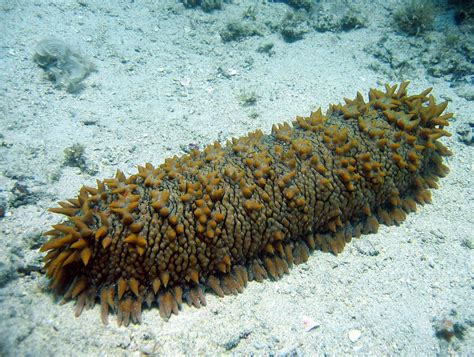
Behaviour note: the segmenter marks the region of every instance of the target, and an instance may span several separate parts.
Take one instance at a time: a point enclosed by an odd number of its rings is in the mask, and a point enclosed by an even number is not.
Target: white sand
[[[60,307],[47,290],[47,279],[39,272],[41,233],[60,218],[45,211],[59,200],[75,196],[82,184],[94,185],[96,178],[111,177],[118,168],[129,174],[136,172],[135,165],[149,162],[158,164],[171,155],[179,155],[191,143],[202,146],[259,128],[269,132],[271,125],[328,105],[391,80],[367,68],[375,59],[363,49],[389,31],[390,16],[385,7],[371,1],[363,7],[372,17],[368,28],[344,33],[308,33],[303,40],[288,44],[277,33],[224,44],[218,32],[229,18],[238,17],[251,4],[259,3],[257,21],[277,20],[289,7],[282,3],[264,4],[259,1],[238,1],[210,14],[197,10],[186,10],[176,1],[51,1],[2,1],[0,5],[0,104],[1,138],[0,194],[6,196],[18,180],[36,194],[33,203],[10,209],[0,223],[0,267],[5,284],[0,290],[0,355],[17,356],[139,355],[212,354],[222,353],[278,355],[415,355],[474,354],[472,326],[474,319],[473,276],[473,251],[462,242],[474,239],[473,148],[460,143],[455,135],[445,142],[456,154],[447,160],[452,172],[433,193],[433,204],[422,207],[398,227],[381,227],[378,233],[352,242],[338,257],[316,251],[307,263],[295,268],[279,282],[250,283],[242,295],[221,298],[207,294],[208,307],[200,309],[184,307],[180,314],[164,323],[156,308],[144,311],[142,324],[118,328],[112,315],[108,326],[101,325],[98,306],[75,319],[72,302]],[[85,90],[75,95],[54,88],[31,58],[38,41],[52,36],[62,39],[92,59],[99,69],[85,80]],[[416,92],[433,85],[436,98],[450,100],[449,110],[457,114],[450,131],[473,116],[474,104],[457,96],[446,80],[429,77],[420,66],[409,89]],[[83,175],[77,168],[62,167],[64,149],[74,143],[85,144],[88,162],[99,170],[96,176]],[[449,344],[435,336],[435,324],[444,317],[467,326],[465,338]],[[238,102],[241,90],[254,91],[259,96],[255,106],[244,107]],[[265,39],[274,42],[274,56],[254,51]],[[303,318],[312,318],[321,326],[305,333]],[[360,339],[349,338],[350,330],[360,330]]]

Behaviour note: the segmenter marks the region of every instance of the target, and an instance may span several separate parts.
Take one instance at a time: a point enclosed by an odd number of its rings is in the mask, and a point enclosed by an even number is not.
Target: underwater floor
[[[312,1],[175,0],[155,1],[44,1],[0,0],[0,198],[0,355],[8,356],[212,355],[217,354],[270,355],[474,355],[473,249],[474,245],[474,10],[468,2],[366,1],[329,4]],[[397,226],[380,225],[378,232],[352,239],[338,255],[316,249],[305,263],[294,266],[277,281],[250,282],[242,292],[221,298],[209,291],[205,296],[207,304],[199,309],[183,304],[179,314],[163,321],[157,303],[141,312],[141,323],[118,326],[112,313],[106,326],[102,323],[100,301],[76,318],[74,300],[60,305],[61,298],[51,293],[40,247],[49,239],[42,234],[62,220],[47,209],[78,195],[81,185],[96,186],[96,181],[113,177],[118,169],[128,176],[137,172],[136,166],[151,163],[156,166],[169,157],[184,155],[219,140],[220,144],[258,129],[270,134],[273,124],[282,123],[355,97],[359,90],[367,102],[369,89],[410,80],[409,93],[419,93],[429,87],[438,102],[448,101],[450,138],[439,139],[454,153],[444,161],[451,172],[438,182],[439,188],[432,191],[432,204],[421,205]],[[95,260],[85,254],[73,264]],[[126,295],[136,290],[130,282]]]

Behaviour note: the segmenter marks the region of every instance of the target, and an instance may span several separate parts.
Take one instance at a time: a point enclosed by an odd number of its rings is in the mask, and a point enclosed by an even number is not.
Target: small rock
[[[239,74],[239,73],[236,69],[232,68],[224,68],[223,66],[219,66],[217,70],[219,74],[223,76],[228,79],[235,76]]]
[[[246,338],[250,335],[252,331],[250,330],[244,330],[239,332],[239,333],[235,335],[230,337],[226,342],[224,342],[223,346],[227,351],[231,350],[237,346],[241,340]]]
[[[153,341],[151,341],[140,346],[140,357],[145,356],[151,356],[154,354],[155,346],[155,342]]]
[[[11,190],[12,197],[11,200],[10,204],[11,206],[16,208],[23,205],[29,204],[35,201],[35,196],[25,184],[18,182],[16,182]]]
[[[267,346],[267,344],[263,342],[259,341],[255,341],[253,345],[255,349],[260,350],[265,349]]]
[[[466,83],[455,88],[456,93],[461,97],[469,101],[474,101],[474,90],[472,87],[472,85]]]
[[[444,339],[449,341],[454,335],[454,323],[452,320],[448,319],[443,319],[437,324],[435,328],[436,332],[436,336],[437,336]]]
[[[465,332],[467,328],[463,323],[459,322],[455,322],[451,319],[445,318],[438,322],[435,326],[435,333],[437,337],[449,341],[454,337],[461,340],[464,338]]]
[[[380,254],[379,250],[375,247],[373,243],[366,239],[361,239],[363,240],[357,240],[354,244],[354,246],[359,253],[359,254],[369,256],[377,256]]]
[[[309,317],[303,317],[303,323],[305,331],[308,332],[315,328],[316,328],[320,326],[320,323]]]
[[[472,238],[465,238],[462,243],[463,245],[464,246],[470,249],[474,249],[474,238],[470,237]]]
[[[349,331],[348,336],[351,342],[356,343],[354,342],[358,341],[361,336],[361,331],[356,329],[354,329]]]
[[[296,356],[302,356],[304,355],[302,351],[297,347],[299,346],[292,346],[294,345],[285,347],[276,353],[276,357]]]
[[[474,122],[469,122],[471,123],[465,123],[461,125],[457,131],[458,136],[460,141],[469,146],[474,145]]]
[[[6,217],[5,216],[7,212],[7,200],[5,191],[1,188],[0,189],[0,218]]]

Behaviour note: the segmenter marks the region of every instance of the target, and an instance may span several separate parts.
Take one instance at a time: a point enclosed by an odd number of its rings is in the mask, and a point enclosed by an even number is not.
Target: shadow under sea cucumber
[[[259,130],[229,141],[223,146],[218,142],[180,157],[171,157],[158,167],[147,164],[129,178],[118,170],[114,178],[97,181],[97,187],[81,187],[78,197],[60,203],[50,211],[65,215],[67,219],[44,234],[50,238],[40,249],[48,254],[44,258],[46,275],[51,278],[51,288],[65,300],[76,299],[76,315],[100,300],[102,321],[106,323],[110,312],[115,312],[119,326],[141,321],[142,304],[158,305],[161,317],[167,319],[180,310],[183,300],[197,307],[206,304],[205,293],[209,289],[219,296],[241,293],[249,280],[280,279],[293,265],[305,262],[314,248],[339,254],[352,238],[377,231],[379,224],[398,225],[420,204],[432,201],[429,189],[436,188],[438,179],[449,173],[441,158],[452,154],[438,139],[450,135],[444,128],[453,114],[443,114],[448,102],[436,104],[430,88],[417,95],[407,95],[408,82],[385,87],[385,91],[370,89],[367,103],[359,92],[354,100],[344,98],[345,104],[330,105],[325,114],[319,109],[306,117],[298,117],[290,124],[274,125],[270,135]]]

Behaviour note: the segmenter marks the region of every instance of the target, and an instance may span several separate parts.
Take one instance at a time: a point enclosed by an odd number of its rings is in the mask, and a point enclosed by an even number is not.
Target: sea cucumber
[[[97,187],[81,187],[78,197],[60,203],[50,211],[68,216],[66,220],[44,234],[50,238],[43,246],[46,275],[51,278],[51,288],[65,300],[76,299],[76,315],[100,300],[102,321],[106,323],[110,311],[116,312],[118,324],[128,325],[130,321],[141,322],[142,304],[158,305],[160,314],[166,320],[181,309],[182,300],[197,307],[206,304],[205,291],[210,290],[219,296],[241,293],[249,280],[280,279],[292,266],[306,261],[313,249],[339,254],[353,237],[377,231],[379,223],[398,225],[420,204],[431,201],[429,188],[437,188],[438,177],[444,177],[448,171],[441,158],[452,154],[438,139],[450,135],[444,128],[453,114],[443,114],[448,102],[436,104],[430,88],[417,95],[407,95],[408,82],[385,87],[385,91],[370,89],[367,103],[361,93],[342,104],[331,105],[324,115],[320,108],[306,117],[298,117],[290,124],[274,125],[270,135],[258,130],[222,145],[218,142],[180,157],[174,156],[157,167],[148,164],[138,167],[138,173],[128,177],[118,170],[114,178],[97,182]]]

